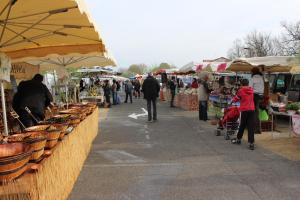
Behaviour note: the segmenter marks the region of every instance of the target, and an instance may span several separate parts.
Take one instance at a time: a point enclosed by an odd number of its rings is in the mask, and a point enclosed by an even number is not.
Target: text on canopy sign
[[[11,61],[9,57],[5,54],[4,53],[0,53],[0,79],[1,81],[5,81],[10,82],[11,63]]]

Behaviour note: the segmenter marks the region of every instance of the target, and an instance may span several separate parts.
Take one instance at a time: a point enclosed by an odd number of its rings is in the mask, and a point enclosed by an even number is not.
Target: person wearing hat
[[[39,121],[44,120],[45,116],[45,110],[50,104],[53,100],[52,96],[47,87],[42,83],[44,77],[40,74],[36,74],[32,80],[23,81],[19,84],[17,92],[14,96],[13,101],[13,109],[17,112],[20,117],[20,119],[25,126],[28,127],[38,124],[33,118],[26,110],[25,107],[29,108],[33,116]]]
[[[261,133],[261,128],[259,118],[259,105],[262,99],[263,99],[264,89],[264,80],[263,75],[260,71],[258,67],[255,67],[251,69],[252,75],[252,82],[251,87],[253,88],[254,92],[254,99],[255,113],[254,120],[255,128],[254,132],[257,133]]]
[[[160,86],[157,80],[153,77],[152,73],[149,73],[147,77],[144,81],[142,87],[142,91],[144,95],[144,99],[148,100],[147,101],[148,119],[149,122],[157,120],[157,114],[156,105],[157,97],[159,97]],[[153,109],[153,114],[152,112]]]

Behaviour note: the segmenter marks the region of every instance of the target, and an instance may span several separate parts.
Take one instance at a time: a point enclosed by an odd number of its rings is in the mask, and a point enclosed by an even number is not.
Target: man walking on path
[[[175,107],[174,104],[174,100],[176,92],[176,83],[174,75],[171,79],[170,84],[171,98],[171,99],[170,107]]]
[[[125,90],[126,96],[125,103],[127,103],[128,99],[128,95],[130,97],[130,101],[132,104],[132,94],[133,86],[130,80],[129,82],[128,79],[125,84]]]
[[[147,78],[145,80],[142,87],[142,91],[144,95],[144,97],[147,101],[148,119],[149,122],[152,121],[152,113],[151,104],[153,108],[153,120],[156,121],[157,119],[156,102],[157,98],[159,95],[160,87],[158,81],[153,77],[151,73],[149,73]]]

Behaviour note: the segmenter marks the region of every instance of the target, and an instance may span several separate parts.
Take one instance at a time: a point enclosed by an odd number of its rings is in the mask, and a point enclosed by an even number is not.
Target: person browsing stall
[[[230,141],[234,144],[241,144],[241,140],[243,136],[244,132],[244,131],[247,127],[248,131],[248,138],[249,148],[250,150],[254,150],[254,120],[255,110],[253,96],[254,96],[254,92],[252,87],[249,87],[249,82],[247,79],[243,79],[242,81],[241,79],[241,87],[238,91],[236,96],[233,98],[232,102],[240,102],[240,105],[239,109],[241,113],[241,120],[239,130],[236,138]]]
[[[36,74],[32,80],[24,81],[20,83],[18,87],[17,92],[14,96],[13,101],[13,109],[17,112],[20,117],[20,119],[25,126],[28,127],[36,125],[37,123],[29,113],[25,109],[26,107],[29,108],[33,116],[39,121],[44,120],[45,116],[45,110],[50,104],[53,100],[52,96],[47,87],[42,83],[44,77],[40,74]]]
[[[263,75],[260,71],[258,67],[255,67],[251,70],[252,74],[252,85],[251,85],[254,91],[254,99],[255,113],[254,120],[255,124],[255,128],[254,132],[257,133],[261,133],[260,123],[259,118],[259,105],[262,100],[263,100],[264,88],[264,80]]]

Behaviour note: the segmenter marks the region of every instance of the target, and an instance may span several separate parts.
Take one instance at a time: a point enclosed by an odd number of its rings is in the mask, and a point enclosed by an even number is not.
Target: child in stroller
[[[232,106],[228,108],[225,108],[224,111],[224,115],[219,121],[218,126],[216,131],[216,135],[219,136],[220,136],[223,130],[225,131],[224,133],[224,137],[227,141],[228,140],[230,139],[230,135],[234,135],[237,130],[238,130],[239,124],[239,120],[240,114],[239,110],[237,106]]]

